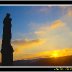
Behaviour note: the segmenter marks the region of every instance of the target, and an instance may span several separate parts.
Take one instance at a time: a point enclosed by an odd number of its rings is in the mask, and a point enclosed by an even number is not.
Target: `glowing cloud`
[[[13,48],[15,49],[15,53],[23,54],[25,50],[35,48],[41,45],[46,41],[44,40],[28,40],[30,41],[26,40],[27,41],[23,40],[16,40],[12,41]]]
[[[24,39],[26,40],[16,40],[12,41],[12,45],[14,49],[14,60],[21,59],[26,59],[27,57],[27,59],[31,57],[30,54],[31,56],[30,52],[25,52],[28,51],[30,48],[30,50],[34,49],[39,46],[43,44],[44,42],[44,40],[38,40],[40,39],[32,40]],[[32,53],[32,52],[31,51],[31,53]]]
[[[61,27],[65,26],[64,25],[64,23],[60,20],[56,20],[55,23],[54,21],[52,25],[51,23],[50,29],[55,29]]]
[[[72,54],[72,49],[70,48],[63,48],[65,49],[60,49],[56,50],[46,51],[40,52],[34,55],[36,57],[43,58],[45,58],[48,57],[46,58],[51,57],[60,57],[72,55],[71,52]]]
[[[23,48],[27,48],[35,46],[37,46],[43,43],[43,40],[39,40],[37,39],[35,40],[16,40],[12,41],[12,43],[13,45],[18,47],[19,46],[23,46]]]
[[[38,35],[43,35],[47,33],[52,30],[55,30],[59,28],[64,27],[64,22],[60,20],[57,20],[52,23],[53,24],[48,25],[49,23],[48,24],[44,24],[44,25],[39,27],[37,30],[38,31],[33,32]]]

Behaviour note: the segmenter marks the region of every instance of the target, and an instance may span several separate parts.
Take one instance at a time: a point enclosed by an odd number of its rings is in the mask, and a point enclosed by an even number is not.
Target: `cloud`
[[[65,26],[64,25],[64,24],[61,20],[57,20],[55,21],[51,24],[49,28],[51,29],[55,29],[61,27]]]
[[[72,23],[71,25],[72,21],[71,18],[72,20],[72,18],[66,15],[60,18],[61,19],[55,20],[55,21],[51,23],[46,23],[48,24],[44,23],[44,25],[42,24],[43,25],[39,24],[42,25],[38,27],[36,31],[35,29],[35,34],[39,37],[37,38],[43,39],[41,38],[45,39],[44,38],[48,41],[41,47],[44,47],[46,50],[46,47],[49,51],[49,49],[53,49],[57,48],[55,49],[60,48],[61,49],[65,47],[72,47],[72,33],[71,35],[72,29]]]
[[[45,6],[47,7],[42,7],[38,10],[43,13],[48,13],[50,11],[51,7],[49,6]]]
[[[22,53],[20,54],[24,53],[25,50],[35,48],[43,44],[45,41],[43,40],[38,39],[34,40],[29,40],[25,39],[27,40],[16,40],[12,41],[12,45],[16,53]]]
[[[62,10],[64,10],[68,7],[66,6],[60,6],[58,7]]]
[[[67,14],[68,16],[72,16],[72,6],[70,5],[71,6],[67,5],[69,6],[65,5],[67,6],[62,5],[58,7],[60,8],[58,9],[60,9],[62,14],[64,14],[62,16]]]
[[[32,7],[32,11],[38,13],[48,13],[51,9],[52,6],[34,6],[36,7]]]
[[[33,33],[41,35],[45,34],[45,31],[37,31]]]
[[[50,57],[54,57],[54,54],[57,53],[58,55],[58,57],[60,57],[72,55],[72,49],[70,48],[62,48],[64,49],[59,49],[47,51],[43,51],[35,54],[34,56],[40,58],[45,58],[48,57],[46,58]]]
[[[46,14],[50,12],[52,9],[52,8],[57,7],[60,9],[60,14],[61,12],[62,16],[66,14],[66,12],[67,14],[69,10],[72,9],[72,6],[66,6],[62,5],[56,6],[48,5],[46,6],[33,6],[31,12],[29,12],[30,14],[33,13],[40,13],[45,14],[46,12]]]
[[[59,28],[64,27],[64,22],[60,20],[58,20],[54,21],[54,22],[50,24],[48,23],[43,25],[39,27],[38,27],[37,31],[34,32],[34,33],[39,35],[43,35],[47,33],[52,30],[55,30]]]
[[[14,60],[17,60],[17,59],[26,59],[26,58],[28,59],[28,58],[31,58],[32,55],[33,55],[33,52],[36,52],[32,50],[36,50],[37,49],[37,47],[41,46],[44,43],[44,40],[36,39],[36,40],[28,40],[28,39],[24,39],[24,40],[14,40],[14,41],[12,41],[12,45],[14,49]],[[33,52],[32,52],[33,51]]]
[[[69,16],[72,16],[72,6],[59,6],[59,7],[62,11],[63,12]]]
[[[28,59],[31,58],[29,59],[40,58],[47,58],[54,57],[55,54],[57,54],[59,58],[60,57],[72,55],[72,49],[70,48],[62,48],[64,49],[59,49],[53,50],[47,51],[49,50],[45,51],[37,52],[37,53],[30,55],[29,54],[27,59]]]
[[[16,45],[15,44],[19,45],[17,44],[22,45],[26,45],[31,44],[40,43],[42,41],[38,39],[34,40],[31,40],[25,39],[23,40],[14,40],[13,39],[12,44]]]

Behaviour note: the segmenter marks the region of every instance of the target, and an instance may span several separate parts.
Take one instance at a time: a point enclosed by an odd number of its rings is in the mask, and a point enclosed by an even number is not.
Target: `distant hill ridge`
[[[71,56],[67,56],[54,58],[40,58],[29,60],[18,60],[13,62],[13,65],[16,66],[72,66],[72,54]],[[1,65],[1,64],[0,63],[0,65]]]
[[[22,60],[14,61],[14,66],[72,66],[72,56],[63,56],[65,57],[52,58],[41,58],[30,60]]]

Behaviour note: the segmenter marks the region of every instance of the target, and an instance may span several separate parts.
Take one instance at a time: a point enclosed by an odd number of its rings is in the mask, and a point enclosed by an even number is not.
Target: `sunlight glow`
[[[56,57],[55,58],[59,57],[59,53],[56,51],[55,50],[52,54],[52,57]]]

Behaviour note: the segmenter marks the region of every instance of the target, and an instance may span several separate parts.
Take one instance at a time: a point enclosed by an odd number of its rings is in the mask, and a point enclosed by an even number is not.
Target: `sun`
[[[55,58],[59,57],[59,55],[58,51],[55,51],[52,53],[52,57],[56,57]]]

